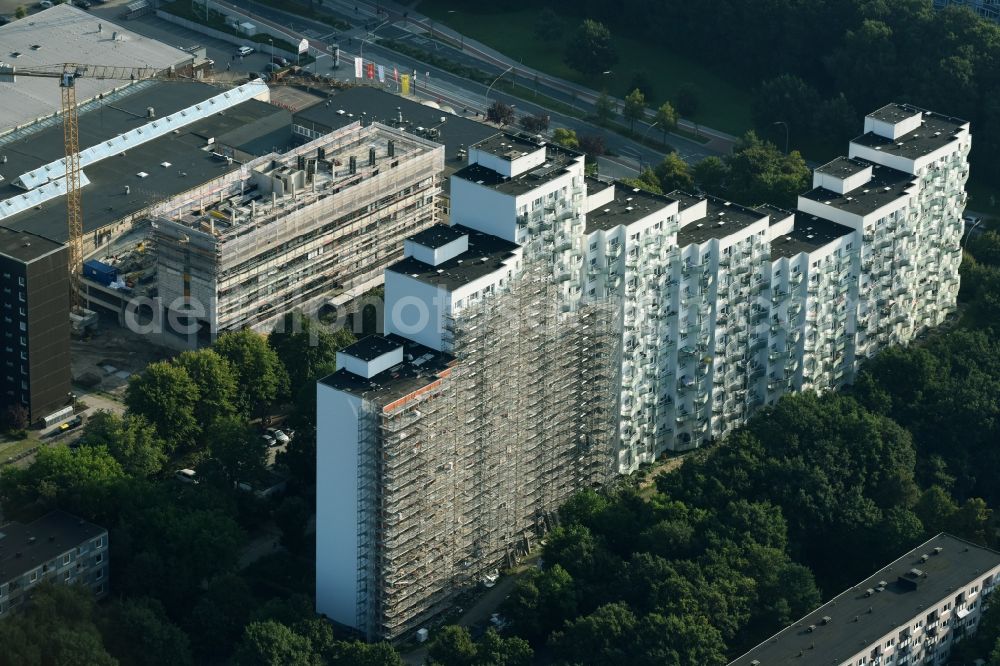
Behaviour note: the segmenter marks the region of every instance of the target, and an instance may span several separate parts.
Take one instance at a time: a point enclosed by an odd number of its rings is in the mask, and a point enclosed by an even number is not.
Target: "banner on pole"
[[[379,66],[378,64],[378,78],[380,83],[384,83],[385,81],[385,71],[384,66],[380,64]]]
[[[399,81],[399,75],[398,68],[394,67],[393,72],[393,76],[394,80],[398,85]]]
[[[367,79],[375,79],[375,67],[374,63],[369,62],[367,65]]]
[[[309,47],[309,43],[307,39],[303,38],[300,42],[298,46],[298,54],[306,53]]]
[[[410,95],[410,76],[407,74],[403,74],[401,77],[401,91],[403,95]]]
[[[362,70],[363,66],[363,60],[359,57],[354,57],[355,75],[356,78],[362,78],[363,76]]]
[[[340,60],[340,51],[339,47],[334,47],[334,68],[339,68]]]

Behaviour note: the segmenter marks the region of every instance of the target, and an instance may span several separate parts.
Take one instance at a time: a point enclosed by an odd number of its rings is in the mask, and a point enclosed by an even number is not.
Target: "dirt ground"
[[[130,376],[141,371],[150,363],[172,357],[177,352],[153,344],[149,338],[118,326],[115,322],[102,318],[96,334],[85,340],[72,340],[71,345],[71,368],[74,385],[78,385],[87,392],[98,391],[118,396],[122,394]],[[99,381],[93,383],[94,378]]]

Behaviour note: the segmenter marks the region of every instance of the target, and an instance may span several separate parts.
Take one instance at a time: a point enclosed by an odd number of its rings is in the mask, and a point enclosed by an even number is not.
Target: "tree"
[[[250,330],[222,334],[214,344],[213,349],[230,363],[237,377],[238,385],[236,405],[238,412],[244,415],[261,414],[274,402],[288,393],[289,380],[288,375],[278,356],[268,344],[264,337]]]
[[[514,108],[510,105],[506,104],[499,100],[495,100],[487,110],[486,119],[499,125],[502,127],[513,123],[515,119],[515,115]]]
[[[14,507],[37,501],[50,508],[63,508],[93,519],[98,518],[108,507],[113,485],[126,476],[121,466],[109,453],[106,446],[88,446],[73,450],[66,447],[52,447],[39,450],[34,463],[23,469],[7,466],[0,474],[0,495]]]
[[[633,612],[626,604],[618,602],[601,606],[592,613],[567,622],[563,630],[553,634],[551,641],[558,655],[570,663],[585,663],[597,666],[616,666],[623,663],[628,663],[631,645],[638,622]]]
[[[428,648],[428,655],[430,662],[436,666],[474,666],[477,655],[477,648],[471,637],[467,628],[454,625],[447,625],[440,630],[431,642]]]
[[[540,133],[548,129],[549,123],[549,116],[544,114],[540,114],[538,115],[526,115],[521,117],[520,124],[525,131],[532,133]]]
[[[693,175],[695,181],[701,190],[718,195],[725,192],[729,177],[729,168],[723,160],[715,156],[707,156],[694,166]]]
[[[587,18],[578,28],[567,44],[565,58],[567,65],[588,77],[594,76],[612,67],[617,61],[617,55],[612,44],[610,31],[601,23]]]
[[[660,127],[662,134],[664,144],[666,144],[666,137],[668,132],[674,131],[677,127],[679,119],[679,115],[676,110],[670,102],[664,102],[657,110],[655,119],[655,123]]]
[[[588,161],[596,161],[596,158],[606,153],[606,149],[603,136],[598,135],[583,135],[579,137],[579,147],[587,156]]]
[[[80,442],[86,446],[106,446],[109,452],[129,475],[145,478],[153,475],[160,471],[167,459],[166,452],[166,443],[158,436],[154,427],[141,415],[129,414],[122,417],[107,411],[98,411],[89,419]]]
[[[764,81],[754,94],[752,104],[752,114],[755,126],[763,133],[773,131],[775,121],[787,122],[793,128],[805,127],[807,120],[816,117],[820,103],[820,94],[796,75],[786,73],[777,77]]]
[[[24,6],[18,6],[15,10],[15,19],[21,19],[27,16],[27,11]]]
[[[228,362],[210,348],[197,351],[185,351],[176,360],[177,365],[183,368],[197,386],[200,398],[195,406],[195,417],[202,429],[206,428],[217,419],[236,413],[237,385],[237,376]]]
[[[267,443],[258,436],[238,417],[225,417],[214,422],[205,433],[213,459],[219,463],[230,485],[240,482],[246,482],[258,479],[266,467]]]
[[[625,97],[624,116],[630,120],[630,130],[634,132],[635,121],[644,119],[646,112],[646,103],[645,96],[641,90],[635,88]]]
[[[273,621],[250,623],[245,629],[243,638],[236,650],[233,661],[236,666],[318,666],[323,662],[314,649],[310,640],[300,635],[287,626]]]
[[[210,663],[222,663],[238,641],[255,607],[254,596],[244,578],[236,575],[224,575],[213,580],[191,610],[186,623],[196,653]]]
[[[772,143],[762,141],[751,129],[736,143],[732,154],[723,158],[729,170],[725,195],[740,203],[754,205],[767,202],[790,208],[794,207],[798,194],[808,188],[812,173],[797,150],[785,155]]]
[[[169,620],[162,605],[153,598],[137,598],[112,602],[104,611],[100,624],[105,646],[122,666],[185,666],[193,663],[188,636],[178,627]]]
[[[384,642],[371,644],[355,641],[337,641],[324,653],[329,666],[404,666],[403,660],[390,644]]]
[[[553,142],[557,144],[568,148],[575,149],[581,147],[575,131],[564,128],[555,128],[553,135]]]
[[[663,194],[663,190],[657,177],[653,170],[645,167],[637,178],[626,178],[620,179],[620,182],[625,185],[642,189],[657,194]]]
[[[172,448],[190,446],[198,437],[200,430],[195,414],[195,408],[201,398],[197,384],[193,381],[184,368],[167,362],[158,362],[149,365],[142,374],[130,380],[125,397],[125,402],[131,414],[141,416],[154,426],[159,436]]]
[[[602,90],[595,102],[595,112],[599,122],[602,125],[606,125],[614,115],[615,107],[614,103],[606,91]]]
[[[493,628],[489,628],[478,643],[477,649],[476,664],[483,666],[530,666],[533,662],[534,652],[528,642],[521,638],[515,636],[506,638],[500,636]]]
[[[10,430],[20,431],[28,428],[30,415],[26,407],[21,404],[15,404],[8,407],[5,414],[5,423]]]
[[[308,503],[300,497],[293,496],[285,498],[275,511],[274,518],[277,525],[282,532],[282,544],[291,552],[297,554],[304,554],[308,541],[307,526],[312,512]]]
[[[678,88],[674,95],[673,105],[682,117],[692,118],[699,112],[701,103],[700,93],[697,87],[691,83],[683,83]]]
[[[662,191],[669,192],[678,189],[688,191],[692,189],[694,182],[688,164],[681,158],[677,152],[671,152],[665,156],[662,162],[654,168],[654,173]]]
[[[563,22],[560,16],[550,7],[545,7],[538,13],[535,24],[534,33],[537,38],[545,42],[554,42],[559,40],[563,35]]]
[[[652,84],[648,74],[642,70],[634,74],[627,88],[632,90],[639,89],[646,99],[654,97],[654,92]]]

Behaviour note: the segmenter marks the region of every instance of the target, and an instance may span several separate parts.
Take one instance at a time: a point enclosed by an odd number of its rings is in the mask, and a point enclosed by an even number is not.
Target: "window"
[[[29,573],[29,583],[34,583],[37,581],[38,577],[38,571],[36,570]]]
[[[63,555],[62,565],[66,565],[70,564],[71,558],[71,553],[67,553]]]
[[[92,541],[93,548],[98,549],[102,548],[104,544],[103,537],[99,537],[96,539]]]

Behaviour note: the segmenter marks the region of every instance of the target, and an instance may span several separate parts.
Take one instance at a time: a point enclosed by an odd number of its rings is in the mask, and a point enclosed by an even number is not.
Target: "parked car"
[[[254,48],[247,46],[240,46],[237,50],[237,55],[241,57],[247,56],[255,52]]]
[[[196,471],[186,468],[175,471],[175,478],[183,483],[198,484],[199,482],[196,477]]]
[[[271,427],[272,428],[267,428],[265,432],[271,437],[279,444],[282,445],[286,444],[290,441],[290,437],[285,433],[278,429]]]
[[[263,434],[261,437],[268,447],[273,447],[277,445],[277,443],[275,439],[272,435],[268,434]]]
[[[54,3],[50,0],[42,0],[38,3],[38,7],[43,8],[50,8],[54,6]]]
[[[88,0],[74,0],[73,4],[82,9],[86,10],[92,8],[92,3]]]
[[[58,430],[61,432],[65,432],[78,427],[83,423],[83,415],[78,415],[72,419],[61,424],[60,425]]]
[[[290,65],[289,60],[281,56],[274,56],[272,59],[272,63],[284,67]]]

